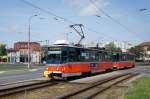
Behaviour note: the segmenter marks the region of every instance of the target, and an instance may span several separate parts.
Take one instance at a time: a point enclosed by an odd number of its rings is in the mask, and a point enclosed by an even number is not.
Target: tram
[[[45,77],[54,78],[61,78],[65,79],[69,77],[85,75],[86,74],[96,73],[107,70],[113,69],[112,54],[111,52],[107,52],[101,49],[96,48],[98,49],[86,48],[77,46],[61,45],[53,45],[48,48],[48,54],[47,59],[46,70],[44,71],[44,75]]]
[[[135,55],[130,53],[124,52],[114,52],[112,56],[113,66],[114,69],[119,69],[133,67],[135,66]]]

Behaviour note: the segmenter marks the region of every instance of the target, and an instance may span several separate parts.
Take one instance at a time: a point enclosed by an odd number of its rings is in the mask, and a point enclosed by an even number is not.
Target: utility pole
[[[31,41],[30,43],[31,40],[30,37],[31,39],[31,35],[30,31],[31,25],[30,26],[31,22],[31,19],[34,17],[38,16],[39,15],[35,15],[31,16],[30,16],[28,20],[29,23],[28,28],[28,69],[32,68],[31,67],[31,59],[29,58],[31,58],[30,45]]]

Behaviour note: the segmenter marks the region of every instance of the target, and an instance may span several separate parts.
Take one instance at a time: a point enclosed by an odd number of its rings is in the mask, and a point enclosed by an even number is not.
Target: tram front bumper
[[[61,75],[63,73],[60,71],[44,71],[43,76],[47,78],[51,78],[53,76],[57,75]]]
[[[44,71],[43,76],[47,78],[49,78],[49,75],[53,73],[50,71]]]

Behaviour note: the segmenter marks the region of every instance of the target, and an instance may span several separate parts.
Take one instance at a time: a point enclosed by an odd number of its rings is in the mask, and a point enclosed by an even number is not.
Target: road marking
[[[44,81],[49,80],[51,80],[49,78],[45,78],[41,77],[42,78],[37,78],[33,79],[25,80],[18,81],[9,83],[0,84],[0,86],[4,86],[16,84],[20,83],[29,82],[37,81],[41,81],[46,80]]]
[[[32,70],[28,70],[31,71],[36,71],[40,69],[30,69]]]
[[[0,74],[7,72],[5,71],[0,71]]]
[[[22,72],[31,71],[31,72],[40,70],[41,69],[42,70],[44,68],[37,68],[39,69],[35,69],[25,70],[12,70],[4,71],[0,71],[0,74],[8,72]]]

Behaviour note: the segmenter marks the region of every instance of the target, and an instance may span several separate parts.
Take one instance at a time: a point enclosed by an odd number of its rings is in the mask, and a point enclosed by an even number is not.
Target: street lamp
[[[30,62],[31,64],[31,62],[30,55],[31,57],[30,52],[30,37],[31,33],[30,32],[30,26],[32,18],[36,17],[37,16],[39,15],[32,15],[34,16],[30,16],[28,20],[29,24],[28,29],[28,68],[29,70],[31,66]]]

